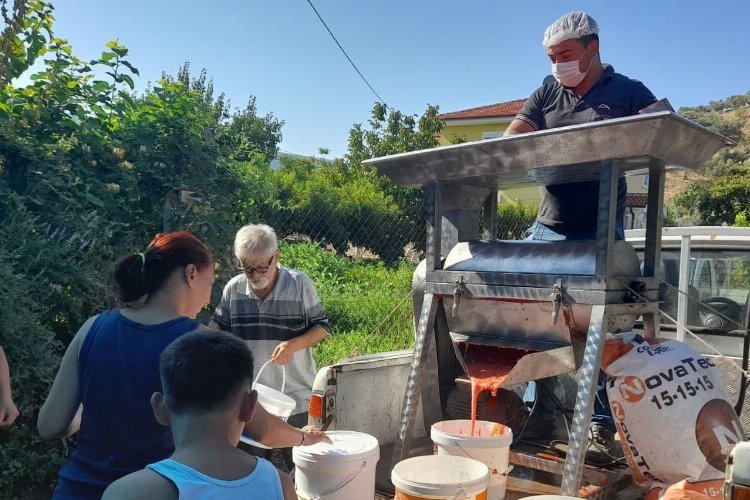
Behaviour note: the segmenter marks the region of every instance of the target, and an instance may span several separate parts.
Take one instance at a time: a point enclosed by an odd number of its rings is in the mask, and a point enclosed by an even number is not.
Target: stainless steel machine
[[[658,270],[664,178],[666,168],[696,169],[728,142],[723,137],[671,112],[659,112],[378,158],[366,161],[400,185],[424,189],[427,198],[426,233],[427,237],[424,294],[416,323],[417,331],[412,364],[403,403],[393,464],[410,456],[413,431],[420,400],[426,429],[444,418],[446,396],[440,383],[461,360],[461,349],[453,350],[453,343],[465,346],[488,345],[516,351],[517,362],[505,381],[507,385],[578,370],[579,379],[566,459],[562,471],[561,494],[575,496],[581,487],[587,434],[591,417],[605,332],[617,332],[630,328],[635,317],[642,316],[651,333],[658,333]],[[497,241],[495,237],[498,190],[528,183],[556,184],[591,180],[599,181],[599,208],[596,240],[553,242],[527,241]],[[649,173],[648,206],[645,253],[642,270],[630,244],[614,240],[618,177],[638,172]],[[534,459],[518,458],[526,466],[550,467]]]

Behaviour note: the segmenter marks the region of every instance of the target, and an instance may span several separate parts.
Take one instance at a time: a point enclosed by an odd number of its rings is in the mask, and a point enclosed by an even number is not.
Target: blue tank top
[[[220,480],[206,475],[186,465],[171,459],[166,459],[148,466],[148,467],[171,481],[179,491],[179,499],[224,500],[243,500],[252,499],[275,500],[285,500],[278,471],[271,463],[264,459],[257,457],[257,464],[253,472],[242,478],[235,480]]]
[[[63,467],[53,498],[62,499],[100,498],[108,485],[116,479],[170,456],[174,448],[169,427],[160,425],[154,417],[150,404],[151,394],[162,391],[158,367],[160,354],[173,340],[199,327],[199,323],[186,317],[177,318],[157,325],[143,325],[129,320],[117,309],[104,312],[95,320],[80,349],[78,364],[80,394],[83,407],[81,425],[77,437],[77,446],[70,459]]]

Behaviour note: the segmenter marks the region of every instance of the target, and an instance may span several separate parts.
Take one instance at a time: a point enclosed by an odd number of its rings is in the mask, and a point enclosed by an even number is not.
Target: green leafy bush
[[[706,182],[693,182],[682,192],[675,196],[672,201],[674,214],[681,220],[686,220],[697,225],[719,225],[723,223],[731,224],[737,221],[742,223],[743,218],[750,216],[750,165],[725,168],[723,172]]]
[[[94,232],[89,233],[84,241],[62,228],[52,228],[42,223],[39,217],[31,215],[17,205],[12,217],[6,217],[0,228],[0,341],[10,362],[13,396],[21,415],[13,427],[0,431],[0,495],[4,498],[48,497],[59,467],[66,458],[67,446],[65,441],[41,442],[36,431],[37,412],[48,392],[58,367],[63,346],[58,337],[67,340],[69,330],[74,330],[96,309],[103,307],[107,293],[100,278],[104,264],[100,256],[100,245]]]
[[[393,266],[404,254],[404,248],[410,243],[421,242],[424,238],[423,219],[424,215],[420,191],[414,192],[420,202],[418,209],[410,211],[405,210],[406,201],[394,196],[398,191],[383,186],[383,179],[360,169],[350,169],[341,161],[329,162],[312,158],[288,158],[283,159],[282,169],[270,172],[270,177],[275,185],[274,198],[259,206],[261,219],[273,226],[281,237],[297,234],[307,235],[310,239],[331,244],[338,252],[345,252],[350,245],[367,249],[388,264]]]
[[[523,239],[525,236],[525,231],[535,222],[538,208],[534,205],[525,204],[519,201],[513,200],[503,200],[498,204],[497,215],[497,235],[499,239]]]
[[[355,355],[374,353],[411,347],[414,339],[411,296],[411,282],[414,266],[403,261],[394,267],[388,267],[379,261],[354,260],[325,249],[315,243],[281,244],[281,261],[285,266],[302,270],[313,280],[329,317],[333,335],[314,348],[314,356],[319,367],[333,363],[343,358]]]
[[[187,229],[202,237],[223,264],[231,262],[231,244],[238,224],[256,213],[254,172],[276,152],[282,123],[271,116],[257,117],[252,97],[244,110],[232,112],[222,96],[216,97],[204,74],[192,79],[186,66],[174,78],[166,76],[141,95],[131,93],[139,71],[128,61],[128,49],[116,41],[108,42],[100,57],[87,62],[76,57],[67,41],[53,36],[50,4],[37,0],[26,2],[19,24],[20,32],[3,31],[0,45],[15,48],[0,57],[0,194],[0,339],[11,366],[14,398],[22,415],[15,426],[0,433],[0,498],[47,497],[67,452],[68,441],[40,442],[35,429],[36,416],[57,371],[62,351],[87,317],[114,304],[108,286],[116,257],[141,250],[157,231]],[[5,85],[45,53],[44,62],[25,86]],[[231,266],[223,265],[222,271],[227,275]]]

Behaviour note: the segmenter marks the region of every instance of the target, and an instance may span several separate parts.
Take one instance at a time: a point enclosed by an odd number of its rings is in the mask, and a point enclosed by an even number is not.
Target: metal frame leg
[[[662,216],[665,177],[664,162],[653,159],[649,167],[649,180],[647,208],[646,235],[643,264],[643,275],[649,277],[659,277],[662,228],[663,214]],[[659,336],[660,322],[659,312],[644,314],[644,336],[651,338]]]
[[[588,433],[593,409],[600,364],[603,350],[603,329],[606,310],[604,305],[594,305],[592,309],[586,345],[580,373],[573,419],[569,439],[569,447],[563,471],[561,494],[567,496],[577,496],[579,490],[583,472]]]
[[[424,373],[430,353],[434,354],[434,327],[438,298],[431,293],[425,293],[419,320],[412,361],[408,380],[402,406],[397,436],[394,448],[392,461],[393,465],[408,457],[418,408],[422,394]],[[439,394],[437,400],[439,405]]]

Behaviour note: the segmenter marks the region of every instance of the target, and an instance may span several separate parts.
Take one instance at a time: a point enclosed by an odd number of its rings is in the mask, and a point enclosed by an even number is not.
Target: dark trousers
[[[254,456],[264,458],[270,461],[274,451],[274,449],[264,449],[249,445],[243,449]],[[297,428],[301,428],[307,425],[308,421],[308,412],[298,414],[288,417],[287,423],[292,426]],[[287,472],[293,470],[295,465],[294,465],[292,453],[293,449],[291,448],[282,448],[278,449],[282,456],[287,468]]]
[[[549,378],[541,379],[536,381],[536,406],[534,410],[536,417],[546,421],[553,421],[557,409],[554,397],[554,391],[556,383],[554,376]],[[602,371],[600,371],[597,385],[597,389],[591,421],[592,424],[599,424],[614,432],[616,431],[605,386],[606,376]]]

